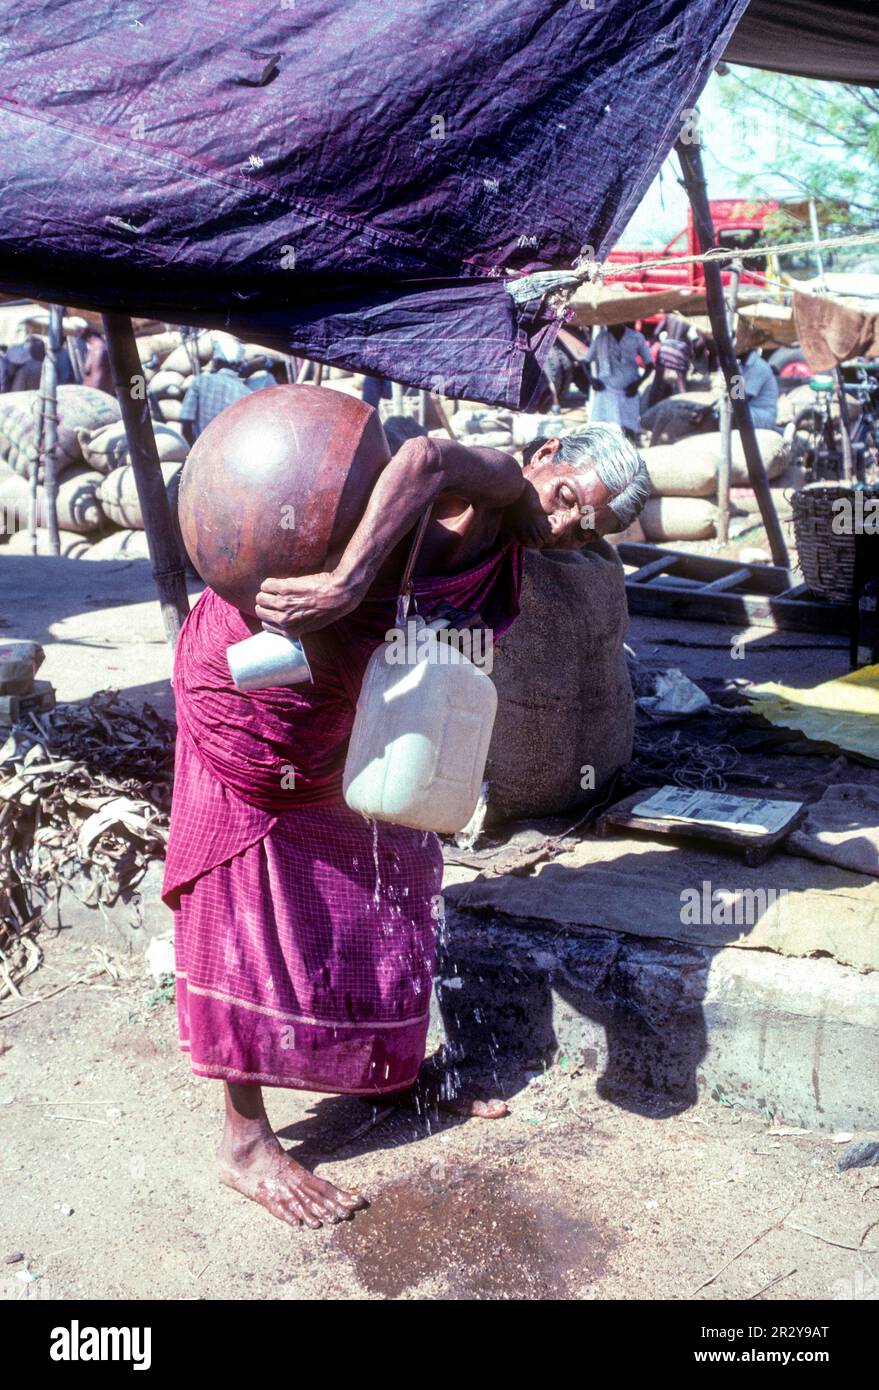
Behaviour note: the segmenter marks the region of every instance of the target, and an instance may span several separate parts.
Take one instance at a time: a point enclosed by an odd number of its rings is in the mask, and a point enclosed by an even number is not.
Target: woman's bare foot
[[[274,1135],[265,1113],[260,1087],[226,1083],[226,1126],[218,1154],[220,1181],[262,1205],[273,1215],[289,1224],[317,1229],[325,1224],[351,1219],[355,1211],[369,1205],[363,1197],[340,1189],[308,1172],[304,1167],[289,1157]]]
[[[340,1189],[316,1177],[287,1155],[275,1137],[271,1135],[250,1145],[232,1147],[225,1137],[218,1154],[220,1181],[263,1206],[273,1215],[293,1225],[305,1225],[313,1229],[351,1219],[355,1211],[368,1205],[364,1198]]]

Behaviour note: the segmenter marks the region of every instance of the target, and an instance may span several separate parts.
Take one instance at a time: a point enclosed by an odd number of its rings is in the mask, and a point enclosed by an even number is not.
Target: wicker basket
[[[832,526],[835,520],[838,528],[840,509],[833,509],[834,500],[848,498],[854,507],[855,490],[849,484],[815,483],[791,494],[794,529],[800,566],[805,580],[813,594],[835,603],[851,603],[854,583],[856,537],[853,526],[845,532],[835,531]],[[864,499],[879,498],[879,485],[862,488]]]

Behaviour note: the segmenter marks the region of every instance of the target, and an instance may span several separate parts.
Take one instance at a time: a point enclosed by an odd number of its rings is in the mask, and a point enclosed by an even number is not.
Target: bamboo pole
[[[43,431],[43,408],[42,393],[38,392],[36,415],[30,461],[28,509],[28,525],[31,554],[35,556],[38,552],[37,530],[39,519],[39,486]]]
[[[788,553],[763,464],[747,399],[740,391],[741,373],[728,325],[720,265],[708,259],[704,264],[707,306],[719,361],[731,402],[733,416],[740,435],[751,486],[755,493],[774,565],[789,568]],[[715,246],[714,231],[700,149],[698,143],[687,143],[678,138],[675,148],[681,165],[683,180],[691,205],[700,251],[703,255]]]
[[[130,316],[119,312],[104,314],[103,320],[115,390],[119,402],[128,443],[128,449],[146,534],[154,578],[158,592],[166,635],[173,648],[189,609],[183,563],[172,528],[170,511],[146,397],[145,381]]]
[[[63,307],[58,305],[50,305],[47,344],[41,376],[40,392],[42,403],[43,425],[42,447],[43,459],[43,503],[45,523],[49,532],[49,546],[52,555],[60,555],[60,540],[57,515],[57,458],[58,424],[57,389],[58,379],[58,361],[62,343]]]
[[[854,477],[853,453],[848,423],[848,412],[841,366],[837,365],[833,371],[838,406],[840,414],[840,435],[842,451],[842,472],[844,480],[851,482]],[[813,239],[817,271],[823,293],[827,293],[823,259],[820,244],[820,233],[815,198],[811,197],[808,205],[809,209],[810,227]]]

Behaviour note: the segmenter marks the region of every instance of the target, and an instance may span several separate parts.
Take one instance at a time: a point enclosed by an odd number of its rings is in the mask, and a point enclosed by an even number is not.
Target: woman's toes
[[[368,1206],[367,1199],[360,1194],[355,1194],[339,1190],[336,1195],[336,1200],[351,1212],[355,1210],[362,1209]]]

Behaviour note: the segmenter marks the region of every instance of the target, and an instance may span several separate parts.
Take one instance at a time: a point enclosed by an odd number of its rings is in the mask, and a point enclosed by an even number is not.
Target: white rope
[[[578,280],[609,280],[630,277],[633,273],[645,270],[680,265],[704,263],[710,261],[730,261],[755,259],[779,252],[789,253],[819,249],[832,249],[843,246],[879,244],[879,230],[868,233],[854,234],[842,237],[758,246],[742,250],[717,247],[699,255],[683,256],[667,256],[627,265],[618,265],[605,262],[588,262],[576,271]]]

